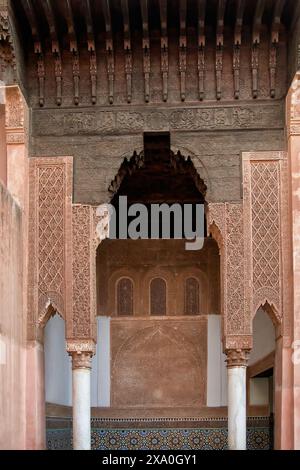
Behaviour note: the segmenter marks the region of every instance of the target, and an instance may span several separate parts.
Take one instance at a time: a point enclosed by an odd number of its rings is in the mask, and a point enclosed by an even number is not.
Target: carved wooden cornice
[[[57,106],[62,105],[64,94],[70,94],[69,81],[73,82],[73,105],[79,105],[84,93],[80,94],[80,83],[86,84],[86,69],[84,65],[87,49],[89,53],[89,79],[91,103],[96,105],[98,92],[97,85],[99,66],[97,60],[105,43],[107,84],[101,90],[101,96],[107,86],[107,102],[111,104],[123,102],[131,103],[140,98],[135,80],[140,80],[140,64],[134,65],[135,58],[141,57],[143,80],[143,100],[147,103],[153,98],[156,102],[160,93],[161,101],[167,102],[170,89],[178,88],[178,101],[195,100],[194,88],[187,78],[192,76],[193,67],[188,70],[192,57],[197,70],[198,94],[199,101],[204,100],[209,89],[210,99],[215,92],[215,100],[228,99],[228,76],[222,76],[227,60],[223,50],[229,45],[232,51],[232,98],[250,99],[239,89],[245,78],[241,76],[241,52],[246,42],[248,25],[252,25],[251,53],[248,57],[252,83],[252,98],[257,99],[266,89],[265,83],[260,87],[259,72],[262,68],[258,58],[268,49],[269,61],[268,65],[270,82],[270,98],[276,97],[276,82],[278,55],[281,34],[292,24],[292,12],[286,0],[274,0],[271,5],[264,0],[257,0],[255,9],[246,8],[249,0],[237,0],[231,3],[224,0],[209,3],[205,0],[180,0],[174,5],[179,11],[170,13],[170,6],[174,4],[165,0],[140,0],[136,3],[124,0],[115,3],[110,0],[85,0],[79,2],[52,0],[22,0],[17,4],[17,0],[11,0],[24,36],[30,27],[32,43],[23,41],[23,48],[31,47],[36,57],[39,106],[44,106],[46,102],[45,91],[45,81],[52,82],[52,77],[46,76],[54,69]],[[11,60],[9,56],[12,50],[10,46],[9,21],[7,14],[1,12],[0,41],[0,53],[3,65]],[[151,80],[151,72],[157,74],[155,62],[151,59],[151,51],[157,38],[158,23],[154,26],[153,17],[159,18],[160,40],[160,68],[161,80]],[[214,57],[215,90],[208,83],[207,67],[211,70],[211,57]],[[47,67],[45,63],[49,56],[49,44],[55,67]],[[192,34],[197,38],[197,54],[190,47]],[[170,80],[170,71],[175,69],[175,59],[179,80]],[[177,55],[170,53],[169,46],[176,41],[178,48]],[[268,46],[264,39],[266,28],[270,30]],[[234,24],[228,24],[229,11],[234,17]],[[207,55],[207,48],[213,46],[213,55]],[[118,83],[118,95],[114,94],[116,79]],[[132,43],[136,37],[140,38],[137,45]],[[231,28],[233,35],[223,34]],[[63,85],[63,76],[66,80],[65,91]],[[265,79],[266,74],[262,71],[261,76]],[[134,13],[133,8],[140,10]],[[66,54],[65,49],[72,54]],[[195,21],[190,21],[195,16]]]

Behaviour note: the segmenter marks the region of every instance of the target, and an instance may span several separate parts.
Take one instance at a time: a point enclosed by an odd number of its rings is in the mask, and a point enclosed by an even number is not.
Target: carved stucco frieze
[[[71,218],[72,196],[72,157],[56,157],[52,158],[34,158],[29,161],[29,183],[30,187],[29,194],[29,253],[28,314],[28,335],[31,340],[40,335],[39,326],[44,324],[45,317],[56,311],[64,318],[69,317],[72,306],[72,284],[70,264],[72,255],[71,244]]]
[[[193,131],[243,129],[278,128],[283,128],[282,116],[283,108],[281,103],[259,104],[254,105],[234,106],[224,106],[186,107],[175,110],[167,107],[163,108],[146,108],[142,110],[117,110],[98,108],[81,108],[77,111],[61,109],[49,110],[33,110],[32,132],[34,136],[60,135],[71,136],[85,135],[138,133],[146,131]]]

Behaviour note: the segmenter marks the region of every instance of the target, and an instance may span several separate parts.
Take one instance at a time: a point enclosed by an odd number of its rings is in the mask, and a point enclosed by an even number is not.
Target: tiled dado
[[[132,420],[106,419],[94,418],[92,422],[92,450],[99,450],[202,450],[227,450],[227,420],[221,419],[187,420],[154,420],[148,419]],[[71,419],[47,418],[47,449],[52,450],[67,450],[72,448],[72,432]],[[252,450],[268,450],[272,448],[272,427],[269,418],[258,418],[248,418],[247,435],[247,449]]]

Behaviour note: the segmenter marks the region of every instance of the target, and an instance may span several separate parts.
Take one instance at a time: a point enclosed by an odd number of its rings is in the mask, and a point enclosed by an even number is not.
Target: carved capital
[[[83,341],[77,340],[72,341],[67,341],[66,350],[67,348],[68,353],[72,358],[72,369],[82,368],[86,368],[91,369],[91,361],[92,357],[95,353],[95,343],[91,340]]]
[[[74,353],[69,353],[72,358],[72,370],[81,368],[90,369],[91,369],[91,364],[92,354],[87,352],[72,352]]]
[[[240,367],[247,367],[248,359],[250,351],[251,350],[239,349],[229,349],[225,351],[226,353],[227,358],[226,360],[227,364],[227,368]]]

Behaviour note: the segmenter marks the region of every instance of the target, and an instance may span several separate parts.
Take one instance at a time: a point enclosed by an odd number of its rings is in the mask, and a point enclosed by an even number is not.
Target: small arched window
[[[185,314],[188,315],[198,315],[199,313],[199,283],[197,279],[192,277],[189,278],[185,280],[185,301],[184,306]]]
[[[166,283],[164,279],[160,278],[153,278],[150,284],[150,314],[157,316],[162,316],[166,315]]]
[[[118,281],[117,286],[117,314],[121,316],[128,316],[133,315],[133,283],[131,279],[127,278],[123,278]]]

